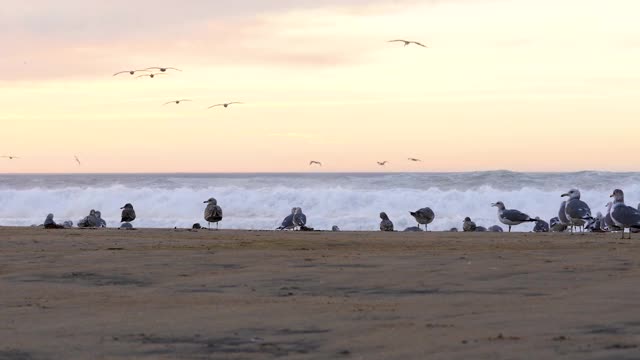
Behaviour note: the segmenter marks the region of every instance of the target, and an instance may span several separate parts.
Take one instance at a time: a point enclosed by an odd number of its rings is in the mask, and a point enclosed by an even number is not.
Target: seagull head
[[[214,204],[212,205],[217,205],[217,201],[215,198],[211,198],[203,202],[205,203]]]
[[[385,212],[381,212],[380,215],[379,215],[382,220],[389,220],[389,218],[387,214]]]
[[[566,196],[570,198],[568,199],[580,199],[581,195],[579,190],[577,189],[572,189],[566,193],[561,195],[561,197],[565,197]]]
[[[464,221],[462,222],[470,222],[471,221],[470,217],[465,217]]]
[[[505,206],[503,202],[501,201],[499,201],[495,203],[490,206],[496,207],[500,210],[505,210]]]
[[[126,204],[122,207],[119,209],[133,209],[133,208],[132,204],[128,203]]]
[[[615,189],[611,195],[609,196],[614,198],[614,203],[617,202],[624,202],[624,194],[622,190],[620,189]]]

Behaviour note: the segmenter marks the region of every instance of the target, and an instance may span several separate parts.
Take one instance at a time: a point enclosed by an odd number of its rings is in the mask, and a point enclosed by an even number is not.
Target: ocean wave
[[[583,199],[592,207],[593,212],[603,211],[614,187],[624,188],[628,203],[635,206],[640,198],[640,178],[637,173],[629,173],[623,178],[607,173],[562,174],[564,182],[557,179],[557,174],[546,175],[493,172],[489,173],[441,174],[425,176],[421,174],[397,174],[369,175],[353,174],[313,175],[250,175],[222,176],[218,175],[178,176],[139,175],[135,178],[124,176],[79,175],[58,177],[55,182],[45,176],[33,176],[28,184],[7,184],[5,176],[0,177],[0,226],[26,226],[42,223],[48,213],[54,213],[58,222],[69,220],[76,222],[93,209],[100,210],[109,226],[119,226],[120,207],[127,203],[134,203],[138,217],[135,221],[136,227],[189,227],[195,222],[203,223],[204,200],[214,196],[223,208],[225,217],[221,224],[222,228],[245,229],[275,229],[294,206],[301,206],[308,218],[308,225],[318,229],[330,229],[333,224],[344,230],[378,230],[379,212],[385,211],[399,230],[416,225],[409,212],[425,206],[431,207],[436,213],[435,221],[430,225],[430,230],[446,230],[452,227],[461,227],[462,219],[468,215],[479,225],[487,227],[498,223],[496,209],[489,205],[501,199],[507,206],[547,220],[556,215],[561,200],[560,195],[572,187],[580,187]],[[530,231],[533,224],[522,224],[513,230]]]

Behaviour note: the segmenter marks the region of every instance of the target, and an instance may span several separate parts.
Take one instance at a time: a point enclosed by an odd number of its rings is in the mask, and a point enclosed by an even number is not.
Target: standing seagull
[[[0,157],[4,158],[8,158],[9,160],[18,159],[20,158],[16,156],[8,155],[10,156],[0,156]]]
[[[624,228],[630,228],[629,239],[631,238],[631,228],[636,229],[640,228],[640,212],[638,209],[628,206],[624,202],[624,195],[623,191],[619,189],[615,189],[613,194],[609,196],[614,198],[613,207],[611,208],[610,215],[616,226],[622,228],[622,238],[624,239]]]
[[[136,216],[136,214],[132,204],[128,203],[121,208],[122,209],[121,218],[121,222],[125,222],[128,223],[135,220]]]
[[[309,166],[316,165],[318,165],[322,167],[322,163],[319,161],[312,161],[314,160],[310,161]]]
[[[146,70],[127,70],[125,71],[121,71],[114,74],[113,75],[113,76],[117,76],[117,75],[129,73],[131,75],[133,75],[138,72],[149,72]]]
[[[189,99],[181,99],[179,100],[175,100],[167,102],[162,105],[164,105],[173,104],[171,103],[180,104],[182,102],[184,102],[193,101]]]
[[[380,224],[380,230],[386,232],[390,231],[394,231],[394,226],[392,222],[389,218],[387,214],[385,212],[381,212],[379,216],[380,216],[381,220],[382,220]]]
[[[231,102],[227,103],[222,103],[213,105],[208,107],[208,109],[210,109],[216,107],[222,106],[226,108],[233,104],[244,104],[241,102]]]
[[[504,202],[499,201],[491,205],[498,208],[498,215],[499,219],[503,224],[508,225],[509,229],[508,232],[510,232],[512,226],[520,224],[524,222],[536,222],[537,220],[533,218],[526,214],[514,209],[506,209]]]
[[[416,162],[421,162],[421,160],[416,158],[408,158],[409,161]]]
[[[150,67],[144,70],[158,70],[164,73],[165,72],[168,70],[173,70],[182,72],[182,70],[176,68],[170,67]]]
[[[475,232],[477,228],[477,224],[476,226],[475,222],[471,221],[470,217],[465,217],[464,221],[463,222],[463,231],[466,232]]]
[[[75,160],[78,164],[78,166],[81,166],[81,163],[78,157],[76,156],[78,155],[74,155]]]
[[[300,207],[296,207],[293,214],[292,221],[294,226],[294,230],[296,229],[301,230],[305,227],[307,219],[305,214],[303,213],[301,208]]]
[[[425,231],[427,231],[427,226],[434,220],[435,216],[433,210],[428,207],[426,207],[418,210],[414,212],[410,212],[410,215],[414,217],[420,226],[421,225],[425,225]],[[419,229],[421,227],[419,226],[418,226]]]
[[[419,45],[419,46],[427,48],[429,47],[421,43],[416,41],[405,40],[401,39],[397,39],[395,40],[391,40],[387,42],[403,42],[405,47],[411,44]]]
[[[211,228],[209,223],[213,222],[216,223],[216,229],[218,229],[218,225],[219,221],[221,221],[223,217],[223,213],[221,207],[217,205],[217,201],[215,198],[211,198],[203,202],[208,204],[204,211],[204,218],[209,224],[209,229]]]
[[[563,201],[560,206],[560,207],[558,211],[558,217],[560,224],[566,226],[564,227],[568,227],[571,223],[566,214],[566,207],[567,201]],[[572,230],[573,232],[573,227]]]
[[[569,196],[569,200],[566,203],[565,207],[565,211],[566,217],[569,221],[573,232],[573,227],[576,226],[581,227],[585,225],[587,221],[593,219],[589,206],[584,202],[580,200],[581,195],[579,190],[575,189],[571,189],[570,191],[566,193],[561,195],[561,197]]]
[[[381,166],[385,166],[388,162],[389,161],[385,161],[379,162],[378,160],[377,164]]]

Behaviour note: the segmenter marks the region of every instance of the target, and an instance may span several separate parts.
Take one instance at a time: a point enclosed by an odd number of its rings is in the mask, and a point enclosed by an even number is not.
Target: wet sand
[[[424,233],[309,233],[240,231],[108,230],[48,230],[25,228],[0,228],[0,359],[270,359],[286,357],[296,359],[553,359],[637,359],[640,353],[639,269],[640,235],[634,240],[620,240],[618,234],[570,235],[566,234]]]

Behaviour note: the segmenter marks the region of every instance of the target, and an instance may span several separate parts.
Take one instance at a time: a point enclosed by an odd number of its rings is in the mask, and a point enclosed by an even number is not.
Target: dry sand
[[[56,230],[0,228],[0,359],[270,359],[282,357],[298,359],[640,359],[640,292],[639,281],[640,240],[619,240],[619,234],[570,235],[566,234],[424,233],[297,233],[289,232],[134,230]]]

